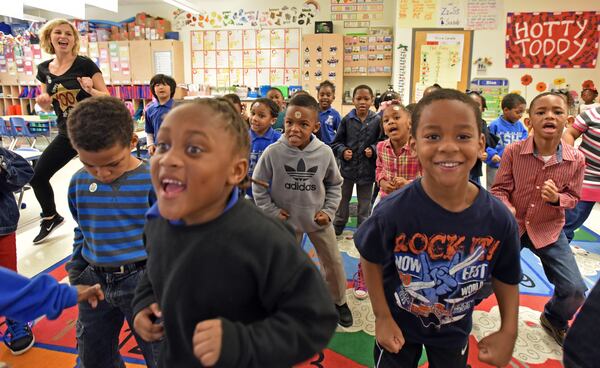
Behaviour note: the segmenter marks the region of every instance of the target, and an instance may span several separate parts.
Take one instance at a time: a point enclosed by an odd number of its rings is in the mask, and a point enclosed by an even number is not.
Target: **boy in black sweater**
[[[282,222],[270,217],[245,200],[238,200],[238,191],[233,188],[247,177],[249,142],[247,128],[229,103],[221,99],[198,99],[174,109],[167,116],[159,132],[151,167],[153,184],[157,193],[158,203],[149,212],[145,232],[149,256],[147,277],[139,284],[134,302],[135,329],[144,339],[151,341],[166,337],[159,364],[164,367],[276,367],[291,366],[307,359],[326,346],[337,324],[337,314],[327,289],[318,271],[307,256],[296,244],[293,234]],[[152,323],[162,316],[164,323]]]

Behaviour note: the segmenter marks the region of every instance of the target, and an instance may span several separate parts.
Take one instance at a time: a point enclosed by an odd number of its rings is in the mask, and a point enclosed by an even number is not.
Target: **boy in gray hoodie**
[[[315,247],[325,274],[325,278],[337,308],[339,316],[339,324],[344,327],[350,327],[353,322],[352,314],[346,302],[346,277],[334,230],[331,221],[340,202],[342,179],[332,150],[313,135],[320,127],[318,115],[320,105],[311,95],[301,94],[289,100],[284,123],[285,133],[277,142],[267,147],[260,158],[253,173],[253,179],[271,183],[269,190],[254,183],[252,188],[256,205],[268,213],[289,223],[294,229],[299,244],[305,232]]]

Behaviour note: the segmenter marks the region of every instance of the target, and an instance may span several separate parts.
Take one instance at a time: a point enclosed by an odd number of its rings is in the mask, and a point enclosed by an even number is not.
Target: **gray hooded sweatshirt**
[[[253,183],[252,188],[256,205],[272,216],[278,216],[281,209],[286,210],[290,215],[288,222],[298,232],[310,233],[327,227],[318,225],[314,220],[315,215],[320,211],[326,213],[332,221],[341,199],[341,186],[343,181],[331,148],[318,139],[313,135],[309,144],[302,150],[296,147],[290,146],[286,137],[282,136],[276,143],[269,145],[260,158],[253,173],[253,178],[271,183],[269,190]]]

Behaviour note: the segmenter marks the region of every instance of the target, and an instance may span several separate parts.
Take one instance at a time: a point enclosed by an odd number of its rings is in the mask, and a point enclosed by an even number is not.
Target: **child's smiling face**
[[[222,114],[205,105],[190,103],[172,110],[166,117],[157,135],[155,155],[151,159],[152,182],[156,192],[161,215],[170,220],[183,220],[187,224],[195,224],[207,222],[219,216],[222,212],[233,186],[240,182],[247,172],[248,160],[236,150],[235,141],[230,130],[225,128]]]

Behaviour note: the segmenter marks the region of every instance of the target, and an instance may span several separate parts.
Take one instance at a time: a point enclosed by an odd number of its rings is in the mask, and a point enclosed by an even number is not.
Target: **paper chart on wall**
[[[118,46],[115,42],[109,42],[110,63],[112,72],[120,73],[120,70],[119,57]]]
[[[215,86],[217,85],[217,74],[216,69],[205,69],[204,77],[204,81],[206,85]]]
[[[228,49],[229,44],[228,41],[228,32],[226,31],[217,31],[216,34],[216,49],[219,50],[224,50]]]
[[[444,33],[428,33],[426,39],[427,44],[442,45],[457,45],[457,54],[452,54],[459,66],[457,70],[456,79],[459,82],[462,78],[462,60],[464,48],[464,34]]]
[[[119,46],[119,57],[121,70],[123,75],[130,75],[129,53],[129,47],[127,46]]]
[[[299,48],[300,46],[300,30],[298,29],[286,29],[285,32],[285,47],[288,48]]]
[[[270,67],[273,68],[283,68],[285,65],[285,57],[284,50],[282,49],[273,49],[272,51],[271,49],[271,54]]]
[[[261,68],[257,69],[257,86],[266,85],[271,85],[270,80],[269,69],[259,69]]]
[[[254,30],[244,30],[243,33],[243,48],[246,49],[255,49],[256,47],[256,31]]]
[[[244,85],[249,86],[257,86],[257,70],[255,69],[244,69]]]
[[[217,77],[216,87],[226,87],[230,85],[229,80],[229,69],[217,69],[216,71]]]
[[[229,67],[232,68],[242,68],[243,66],[243,52],[240,50],[229,51]]]
[[[243,34],[242,30],[230,30],[232,31],[228,31],[228,35],[229,49],[232,50],[241,50],[243,47]]]
[[[270,30],[262,30],[258,32],[257,37],[257,48],[262,49],[266,49],[270,48]]]
[[[191,34],[192,50],[203,50],[204,48],[204,32],[200,31],[192,31]]]
[[[204,83],[204,69],[193,69],[192,74],[192,76],[193,84],[198,85],[203,85]]]
[[[438,2],[435,0],[399,0],[398,9],[398,26],[404,28],[427,27],[433,27],[437,25],[436,16],[437,16]]]
[[[273,48],[284,48],[285,46],[285,31],[282,29],[272,29],[270,35],[270,47]]]
[[[205,65],[204,60],[204,52],[202,51],[193,51],[192,54],[192,68],[204,68]]]
[[[211,50],[215,50],[216,48],[216,32],[214,31],[207,31],[205,32],[204,33],[204,50],[210,51]]]
[[[460,0],[439,0],[438,13],[437,19],[440,27],[464,27],[465,19],[466,12],[464,6],[464,1]]]
[[[297,69],[285,69],[285,80],[283,84],[287,86],[293,85],[297,84],[300,78],[300,70],[296,68]]]
[[[229,62],[229,52],[227,51],[221,50],[223,51],[217,51],[216,54],[216,66],[219,68],[226,68],[230,67]]]
[[[288,68],[299,68],[299,50],[297,49],[288,49],[286,50],[285,61],[285,66]]]
[[[243,76],[242,69],[230,69],[229,85],[242,85],[243,83]]]
[[[257,67],[260,68],[269,68],[270,66],[270,51],[268,50],[258,50],[256,51],[257,57]]]
[[[274,86],[285,85],[284,80],[284,69],[271,69],[270,81],[270,85]]]
[[[95,43],[90,43],[89,46],[88,50],[89,52],[89,56],[98,66],[99,64],[99,54],[98,43],[94,42]],[[37,45],[38,47],[40,46],[38,45]]]
[[[257,50],[244,50],[243,53],[243,67],[246,68],[256,68],[257,66]]]
[[[204,51],[204,67],[207,68],[216,68],[217,64],[216,51]]]
[[[459,61],[458,52],[459,46],[455,44],[449,44],[445,45],[421,45],[421,58],[420,83],[427,85],[431,85],[437,83],[446,88],[456,88],[458,80],[460,81],[462,65]]]
[[[467,20],[466,29],[481,30],[488,29],[493,30],[498,28],[498,14],[502,13],[499,7],[498,0],[467,0]]]

